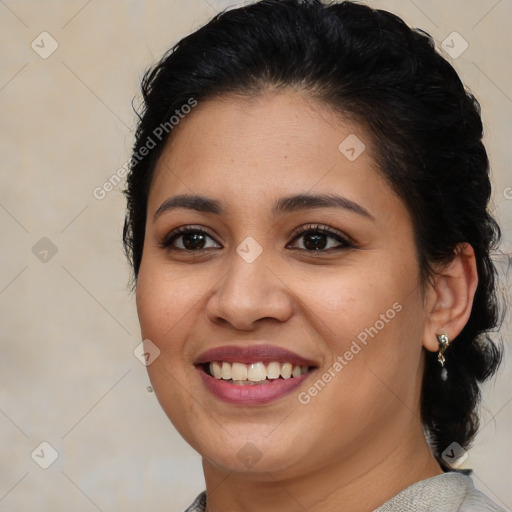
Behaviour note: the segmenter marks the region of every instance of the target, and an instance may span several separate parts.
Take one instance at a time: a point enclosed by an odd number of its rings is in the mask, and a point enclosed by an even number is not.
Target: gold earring
[[[438,362],[440,363],[441,367],[444,367],[445,360],[444,353],[448,347],[450,343],[450,341],[447,335],[443,333],[442,334],[436,335],[439,346],[438,357]]]

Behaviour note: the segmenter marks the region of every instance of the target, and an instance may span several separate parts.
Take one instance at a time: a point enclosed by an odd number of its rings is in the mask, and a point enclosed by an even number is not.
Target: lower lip
[[[232,404],[245,405],[263,405],[281,398],[290,393],[302,384],[309,376],[311,372],[299,376],[288,379],[273,379],[263,384],[255,385],[242,385],[232,384],[226,381],[214,378],[209,375],[199,367],[198,370],[205,385],[211,393],[221,400]]]

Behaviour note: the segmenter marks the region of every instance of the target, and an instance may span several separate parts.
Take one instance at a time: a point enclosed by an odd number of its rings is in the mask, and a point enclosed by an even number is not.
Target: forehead
[[[269,202],[274,197],[307,192],[324,193],[341,192],[345,195],[369,200],[379,192],[382,197],[391,194],[388,184],[380,174],[376,161],[372,156],[374,149],[362,127],[346,121],[328,105],[296,92],[281,92],[246,98],[223,97],[199,103],[173,130],[157,164],[150,192],[150,211],[156,209],[162,200],[172,194],[200,194],[221,197],[226,203],[239,204],[246,207],[252,202],[259,201],[271,206]]]

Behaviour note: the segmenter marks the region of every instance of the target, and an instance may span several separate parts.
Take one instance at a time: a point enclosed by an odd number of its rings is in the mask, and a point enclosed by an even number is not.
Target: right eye
[[[207,238],[214,239],[204,229],[198,228],[193,228],[189,226],[184,226],[176,229],[167,235],[165,237],[159,245],[164,249],[183,251],[190,252],[195,252],[216,247],[214,246],[206,246]],[[179,239],[181,247],[177,246],[176,243]],[[217,247],[221,247],[218,244]]]

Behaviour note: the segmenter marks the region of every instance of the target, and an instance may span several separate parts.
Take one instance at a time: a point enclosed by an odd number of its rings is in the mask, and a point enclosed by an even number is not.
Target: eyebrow
[[[281,214],[316,208],[334,208],[343,209],[370,219],[374,220],[374,218],[367,209],[357,203],[339,195],[331,194],[298,194],[281,198],[277,201],[272,209],[272,215]],[[222,202],[218,200],[199,195],[189,195],[185,194],[173,196],[165,200],[156,211],[153,217],[153,223],[164,213],[179,208],[184,208],[206,213],[211,213],[222,216],[225,212]]]

